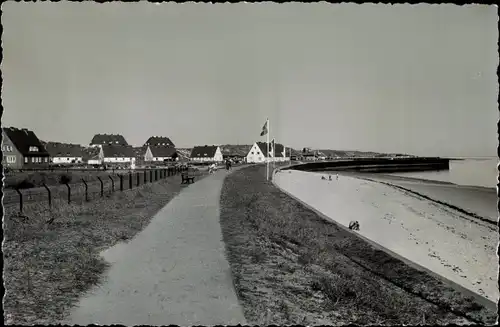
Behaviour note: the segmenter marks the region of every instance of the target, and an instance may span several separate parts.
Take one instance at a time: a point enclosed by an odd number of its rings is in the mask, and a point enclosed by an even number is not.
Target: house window
[[[47,163],[48,162],[48,158],[46,156],[45,158],[45,162]]]
[[[254,152],[254,151],[252,151],[251,153],[253,156]]]
[[[29,160],[26,156],[24,159],[24,163],[28,163],[29,161]]]
[[[38,147],[34,146],[30,146],[29,149],[30,152],[37,152],[38,151]]]
[[[9,152],[13,151],[12,146],[8,145],[4,145],[3,147],[2,145],[2,151],[5,152]]]
[[[6,159],[7,163],[15,163],[16,161],[16,157],[14,156],[7,156]]]

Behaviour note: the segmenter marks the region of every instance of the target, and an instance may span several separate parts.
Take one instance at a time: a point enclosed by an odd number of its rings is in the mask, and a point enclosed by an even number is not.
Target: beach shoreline
[[[497,250],[496,203],[484,198],[484,194],[493,195],[496,199],[496,193],[479,189],[438,183],[426,183],[379,175],[374,179],[372,174],[341,174],[339,180],[325,181],[320,178],[327,173],[292,171],[276,174],[276,183],[280,188],[341,225],[347,226],[350,220],[358,220],[361,224],[360,235],[421,266],[495,303],[498,301],[497,272]],[[473,211],[481,220],[440,204],[393,187],[403,185],[411,189],[416,189],[442,201],[443,199],[455,205],[465,205],[456,201],[469,200],[465,204],[466,209]],[[366,180],[369,175],[374,180]]]

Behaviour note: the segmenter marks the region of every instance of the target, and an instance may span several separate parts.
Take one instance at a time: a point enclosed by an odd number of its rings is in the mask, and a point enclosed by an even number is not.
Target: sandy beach
[[[361,228],[359,233],[363,236],[399,255],[440,275],[487,299],[496,303],[499,295],[497,283],[498,260],[496,254],[498,239],[496,226],[449,207],[394,187],[373,181],[362,180],[352,176],[340,175],[338,182],[333,175],[333,181],[321,180],[322,173],[312,173],[296,171],[283,171],[275,175],[275,181],[278,186],[338,223],[347,226],[351,220],[359,221]],[[410,182],[399,179],[398,183],[419,192],[426,192],[428,197],[437,196],[439,200],[460,207],[465,198],[468,209],[488,220],[495,219],[496,215],[492,215],[497,202],[487,201],[484,206],[484,194],[480,192],[472,192],[470,188],[465,188],[436,183]]]

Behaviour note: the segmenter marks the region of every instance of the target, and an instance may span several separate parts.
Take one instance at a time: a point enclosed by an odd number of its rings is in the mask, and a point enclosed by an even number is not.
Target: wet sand
[[[434,200],[447,204],[458,207],[464,210],[496,223],[498,219],[497,203],[498,199],[496,189],[490,188],[470,186],[464,186],[443,182],[422,180],[418,179],[401,177],[382,174],[358,174],[360,177],[392,184],[428,197]],[[357,175],[350,175],[355,177]]]
[[[360,234],[401,256],[406,258],[462,286],[467,289],[496,303],[499,295],[497,283],[498,259],[496,255],[498,233],[494,224],[476,219],[462,212],[393,187],[373,181],[362,180],[352,176],[340,175],[338,181],[333,177],[333,181],[321,180],[322,173],[312,173],[296,171],[283,171],[275,175],[275,181],[277,185],[338,223],[347,226],[352,219],[360,222]],[[472,193],[466,188],[452,187],[448,184],[430,183],[412,184],[408,180],[402,185],[423,191],[446,200],[469,199],[468,206],[479,212],[481,198],[485,195],[481,192]],[[482,213],[488,211],[491,216],[491,207]]]

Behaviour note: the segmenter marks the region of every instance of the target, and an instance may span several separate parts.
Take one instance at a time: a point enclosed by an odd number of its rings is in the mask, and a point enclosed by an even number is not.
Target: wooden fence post
[[[119,174],[120,184],[120,191],[123,191],[123,175],[121,174]]]
[[[88,202],[88,185],[86,181],[82,178],[81,179],[84,184],[85,188],[85,201]]]
[[[111,193],[114,192],[114,180],[110,174],[109,176],[108,176],[111,181],[112,185]]]
[[[137,186],[136,184],[137,188],[140,184],[140,174],[138,173],[136,173],[136,182]]]
[[[129,189],[132,189],[132,174],[133,173],[129,172]]]
[[[68,183],[65,183],[66,186],[68,190],[68,204],[70,204],[71,200],[71,189]]]
[[[43,185],[46,190],[47,190],[48,194],[48,200],[49,208],[51,208],[51,194],[50,190],[46,184],[44,182]]]
[[[101,189],[100,192],[100,196],[103,197],[103,187],[104,189],[103,185],[103,182],[101,178],[99,177],[97,177],[100,182]]]
[[[23,197],[21,191],[20,192],[19,188],[16,188],[17,193],[19,194],[20,200],[19,205],[20,203],[20,209],[19,209],[22,214],[23,208]]]

